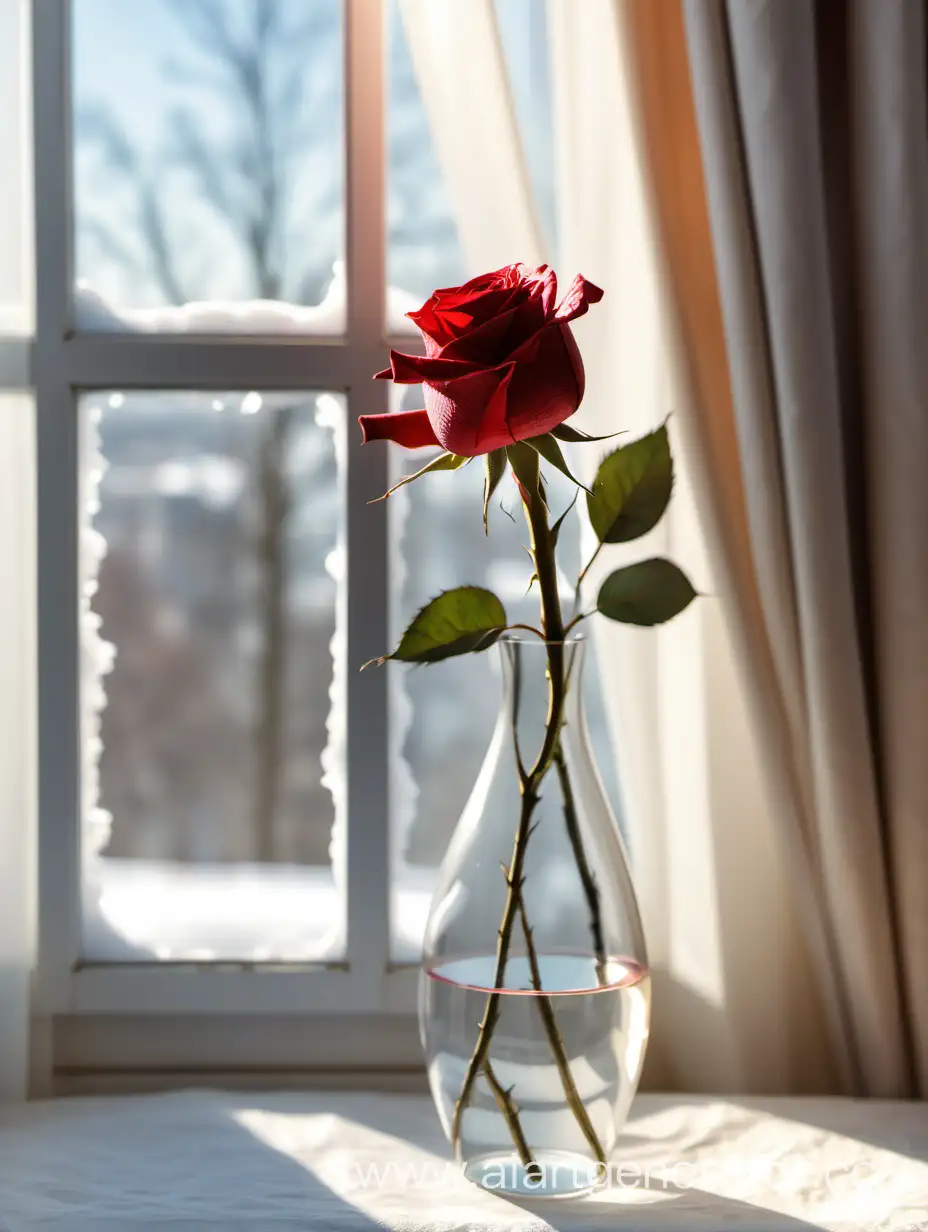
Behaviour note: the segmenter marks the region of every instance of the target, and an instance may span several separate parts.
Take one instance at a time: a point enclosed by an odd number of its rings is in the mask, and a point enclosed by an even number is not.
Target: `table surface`
[[[217,1228],[278,1232],[394,1229],[406,1232],[475,1232],[486,1229],[574,1232],[598,1229],[756,1229],[770,1232],[830,1229],[928,1230],[928,1105],[844,1100],[640,1097],[614,1156],[609,1187],[588,1199],[515,1203],[469,1185],[452,1164],[431,1103],[426,1097],[348,1093],[235,1094],[207,1091],[187,1091],[153,1096],[60,1100],[0,1108],[0,1232],[111,1232],[134,1229],[180,1232]]]

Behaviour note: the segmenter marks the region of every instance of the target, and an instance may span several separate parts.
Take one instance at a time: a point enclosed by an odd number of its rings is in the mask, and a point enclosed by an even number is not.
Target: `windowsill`
[[[96,901],[89,895],[83,919],[83,958],[89,964],[166,962],[315,963],[340,960],[344,955],[344,894],[336,885],[331,868],[288,865],[184,865],[161,861],[101,859],[95,862],[99,888]],[[400,870],[393,881],[393,959],[398,963],[417,963],[434,880],[434,869],[416,868]]]
[[[27,1231],[86,1232],[106,1226],[139,1229],[173,1226],[367,1232],[377,1228],[444,1232],[463,1227],[591,1232],[595,1229],[764,1229],[768,1232],[859,1227],[889,1232],[923,1225],[928,1179],[928,1109],[922,1104],[816,1099],[756,1099],[640,1096],[627,1130],[613,1157],[608,1186],[587,1199],[516,1204],[469,1185],[452,1162],[432,1104],[426,1097],[337,1093],[259,1095],[190,1091],[157,1096],[61,1100],[0,1109],[0,1224]]]

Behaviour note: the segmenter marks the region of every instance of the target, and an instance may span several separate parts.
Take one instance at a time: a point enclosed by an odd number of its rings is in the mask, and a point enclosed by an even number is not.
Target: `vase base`
[[[557,1150],[537,1151],[533,1165],[527,1168],[514,1152],[497,1151],[469,1159],[464,1166],[464,1175],[471,1182],[491,1192],[507,1196],[536,1199],[578,1197],[592,1192],[602,1186],[606,1171],[606,1166],[579,1153]]]

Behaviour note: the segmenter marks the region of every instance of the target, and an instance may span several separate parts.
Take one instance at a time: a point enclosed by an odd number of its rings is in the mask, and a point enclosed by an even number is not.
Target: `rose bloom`
[[[602,298],[602,290],[578,275],[559,305],[555,272],[544,264],[534,271],[523,265],[510,265],[456,287],[436,290],[419,311],[408,314],[423,335],[426,356],[413,356],[391,351],[391,367],[375,375],[402,384],[423,384],[426,408],[359,418],[365,440],[389,439],[407,448],[438,446],[460,456],[476,456],[550,431],[576,412],[584,393],[584,369],[569,323]]]

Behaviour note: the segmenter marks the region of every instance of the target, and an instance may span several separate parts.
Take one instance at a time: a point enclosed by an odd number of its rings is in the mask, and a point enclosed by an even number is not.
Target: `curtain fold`
[[[810,946],[841,1086],[864,1095],[925,1093],[928,1008],[922,970],[928,917],[920,887],[926,871],[928,623],[925,619],[928,435],[928,371],[920,338],[925,317],[927,167],[924,9],[919,3],[833,5],[762,0],[686,0],[658,6],[630,0],[629,14],[646,157],[672,293],[687,353],[713,377],[697,380],[688,418],[709,482],[702,493],[718,554],[732,582],[741,646],[740,673],[753,689],[753,715],[777,804],[777,825]],[[691,160],[693,145],[701,147],[708,226],[696,227],[673,165]],[[734,476],[743,488],[746,542],[735,542],[727,494]],[[691,266],[714,261],[717,283],[691,279]],[[684,88],[666,93],[671,72],[679,82],[682,50]]]
[[[928,952],[928,904],[924,890],[928,863],[928,569],[928,352],[924,338],[928,315],[928,84],[925,6],[913,2],[888,6],[865,0],[854,7],[848,41],[851,114],[855,140],[856,245],[861,334],[867,339],[862,362],[869,551],[871,611],[877,693],[876,737],[882,793],[882,812],[900,966],[899,977],[919,1095],[928,1095],[928,986],[925,957]]]

